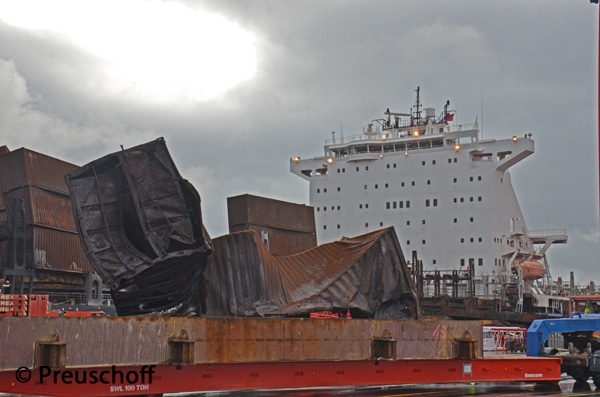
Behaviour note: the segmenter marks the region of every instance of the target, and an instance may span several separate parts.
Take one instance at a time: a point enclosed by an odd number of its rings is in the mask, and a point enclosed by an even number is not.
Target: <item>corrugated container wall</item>
[[[275,255],[290,255],[310,249],[317,245],[316,238],[314,211],[313,207],[256,196],[246,194],[227,198],[228,210],[229,233],[247,230],[254,230],[261,234],[261,238],[271,253]]]
[[[59,270],[74,270],[92,272],[93,268],[89,262],[81,244],[75,222],[72,206],[64,176],[79,167],[55,158],[23,148],[17,150],[0,154],[0,190],[6,210],[2,220],[11,221],[15,200],[23,200],[25,205],[27,230],[26,243],[28,259],[33,261],[34,266]],[[0,263],[6,263],[8,240],[0,243]]]

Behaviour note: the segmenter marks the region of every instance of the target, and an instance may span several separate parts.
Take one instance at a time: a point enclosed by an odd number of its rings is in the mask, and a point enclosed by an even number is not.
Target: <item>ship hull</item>
[[[0,392],[50,396],[159,394],[173,392],[355,386],[377,386],[416,383],[449,383],[534,381],[555,382],[560,381],[560,359],[483,360],[482,329],[480,321],[291,319],[287,318],[220,318],[138,317],[102,318],[0,318],[0,351],[12,353],[0,355]]]
[[[43,383],[39,381],[42,371],[34,370],[28,373],[32,377],[30,382],[14,383],[14,372],[0,371],[0,385],[14,385],[0,388],[3,391],[28,395],[61,396],[73,396],[92,395],[96,396],[149,395],[157,396],[168,393],[235,391],[254,390],[280,390],[320,388],[357,387],[376,387],[418,384],[497,383],[529,382],[542,383],[558,383],[561,379],[559,358],[509,358],[511,359],[449,360],[350,361],[263,363],[245,363],[180,366],[173,365],[113,367],[91,367],[44,372]],[[90,384],[69,380],[71,376],[84,380],[84,374],[103,374],[108,383],[97,382]],[[111,383],[113,374],[118,382],[122,376],[126,381]],[[54,373],[59,374],[55,383]],[[127,377],[134,381],[128,382]]]

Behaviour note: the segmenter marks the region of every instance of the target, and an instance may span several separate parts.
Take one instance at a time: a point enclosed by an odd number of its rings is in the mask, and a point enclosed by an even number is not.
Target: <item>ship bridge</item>
[[[348,137],[336,138],[325,141],[325,155],[337,158],[347,158],[354,161],[354,156],[362,157],[371,159],[387,153],[397,152],[406,153],[417,150],[441,148],[463,144],[475,143],[478,139],[478,124],[476,123],[453,126],[445,125],[444,129],[435,124],[429,125],[424,128],[411,127],[396,128],[389,130],[381,130],[377,127],[370,124],[366,128],[363,134],[353,135]]]
[[[516,253],[524,253],[529,252],[523,244],[540,245],[544,246],[540,248],[536,248],[532,255],[535,257],[543,257],[552,244],[566,244],[568,239],[567,233],[567,229],[546,229],[542,230],[531,230],[526,232],[526,235],[522,232],[514,232],[506,236],[506,245],[503,245],[503,249],[502,256],[507,257],[513,256]],[[523,237],[526,239],[524,243]]]
[[[416,152],[447,149],[449,147],[457,151],[477,144],[479,131],[477,122],[452,126],[447,125],[438,134],[436,124],[430,124],[423,130],[414,126],[414,131],[402,130],[409,127],[395,128],[391,130],[383,130],[370,124],[364,133],[341,138],[326,140],[324,148],[325,156],[316,157],[311,159],[302,159],[297,156],[290,159],[290,171],[303,178],[310,181],[312,177],[326,175],[329,167],[338,159],[350,162],[370,161],[384,158],[389,155],[402,155],[407,156],[412,153]]]
[[[551,240],[553,244],[554,243],[559,243],[563,244],[567,243],[568,238],[567,233],[567,229],[547,229],[543,230],[539,230],[529,231],[528,236],[533,244],[544,244]]]
[[[567,229],[548,229],[544,230],[539,230],[529,231],[527,236],[530,240],[532,244],[536,244],[538,245],[543,244],[539,251],[543,255],[552,244],[566,244],[568,239],[567,233]]]

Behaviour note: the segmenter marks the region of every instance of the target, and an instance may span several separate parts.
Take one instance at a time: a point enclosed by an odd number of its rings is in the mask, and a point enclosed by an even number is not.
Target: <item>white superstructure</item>
[[[422,110],[417,89],[417,102],[410,113],[384,112],[385,116],[364,127],[362,134],[326,140],[324,156],[308,159],[290,158],[290,171],[310,182],[310,205],[314,207],[319,244],[354,236],[385,227],[394,226],[404,253],[417,252],[425,270],[468,270],[479,280],[485,280],[486,285],[503,284],[515,279],[514,265],[526,261],[539,261],[543,264],[549,277],[545,254],[550,244],[567,240],[566,230],[529,232],[511,182],[509,168],[534,153],[534,142],[530,135],[512,136],[499,140],[480,140],[477,120],[470,125],[453,125],[454,112],[448,110],[449,101],[439,116],[432,107]],[[478,289],[492,295],[480,281]]]

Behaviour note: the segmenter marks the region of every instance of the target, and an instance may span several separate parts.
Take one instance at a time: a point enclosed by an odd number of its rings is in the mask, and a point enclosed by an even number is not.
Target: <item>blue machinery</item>
[[[575,314],[569,318],[563,318],[540,320],[535,320],[530,326],[527,331],[526,336],[527,356],[540,357],[545,355],[545,344],[551,334],[557,334],[582,331],[600,331],[600,314]]]

